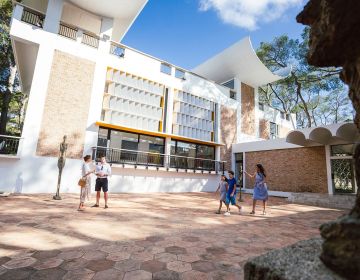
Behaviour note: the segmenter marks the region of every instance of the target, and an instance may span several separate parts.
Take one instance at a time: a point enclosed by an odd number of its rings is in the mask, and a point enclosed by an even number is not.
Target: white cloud
[[[236,26],[250,30],[254,30],[258,28],[258,22],[270,22],[282,17],[286,10],[292,7],[299,6],[305,1],[301,0],[200,0],[200,10],[202,11],[215,10],[220,18],[226,23],[232,24]]]

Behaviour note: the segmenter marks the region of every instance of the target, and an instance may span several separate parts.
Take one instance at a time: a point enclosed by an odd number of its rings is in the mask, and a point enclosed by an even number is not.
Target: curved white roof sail
[[[250,37],[246,37],[193,69],[192,71],[211,80],[221,83],[225,82],[235,77],[238,77],[242,83],[243,82],[254,87],[264,85],[284,78],[289,75],[292,67],[287,67],[283,69],[277,74],[272,72],[261,62],[251,44]]]
[[[148,1],[149,0],[107,0],[103,1],[97,0],[68,0],[73,4],[94,14],[114,19],[114,24],[112,40],[115,41],[120,41],[125,35],[133,23]]]

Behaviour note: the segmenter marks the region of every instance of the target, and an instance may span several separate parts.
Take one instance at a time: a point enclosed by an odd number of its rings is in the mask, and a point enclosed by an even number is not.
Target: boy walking
[[[228,216],[230,215],[229,204],[234,205],[239,209],[239,213],[241,213],[241,206],[239,206],[236,202],[236,181],[234,177],[234,172],[232,171],[228,171],[229,175],[229,178],[227,182],[228,184],[228,190],[226,194],[226,204],[227,210],[224,215]]]
[[[91,207],[99,207],[100,194],[101,190],[102,189],[104,193],[105,207],[103,208],[107,209],[108,207],[107,203],[108,201],[108,177],[111,176],[111,169],[110,165],[106,162],[106,160],[105,156],[102,156],[101,159],[100,163],[96,166],[95,175],[97,176],[95,188],[96,194],[96,204]]]

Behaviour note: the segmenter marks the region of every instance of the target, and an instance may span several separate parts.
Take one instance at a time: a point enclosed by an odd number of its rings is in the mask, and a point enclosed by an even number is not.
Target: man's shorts
[[[236,203],[236,194],[234,194],[231,198],[230,194],[226,194],[226,202],[224,203],[229,204],[231,203],[231,205],[235,205]]]
[[[103,192],[108,192],[108,179],[106,178],[97,178],[96,181],[95,187],[95,191],[101,191],[102,188]]]

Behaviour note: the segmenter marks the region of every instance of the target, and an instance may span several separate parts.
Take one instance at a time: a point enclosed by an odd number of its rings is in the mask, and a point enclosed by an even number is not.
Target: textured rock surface
[[[319,256],[321,252],[321,247],[322,241],[320,238],[310,239],[311,240],[301,241],[288,247],[281,249],[272,251],[262,256],[254,258],[247,262],[244,268],[245,278],[247,280],[265,279],[272,280],[280,280],[284,279],[291,280],[308,280],[312,279],[321,280],[339,280],[343,278],[330,270],[320,261]]]
[[[311,27],[310,36],[310,48],[308,58],[310,64],[321,67],[330,66],[343,67],[340,77],[345,83],[349,85],[349,96],[356,111],[355,122],[360,130],[360,48],[358,47],[360,43],[360,1],[356,0],[310,0],[303,10],[297,17],[297,21]],[[320,227],[321,234],[324,238],[323,250],[320,258],[326,265],[349,279],[357,279],[360,274],[360,188],[358,188],[356,203],[350,214],[341,218],[336,221],[325,224]],[[357,182],[360,182],[360,145],[357,145],[354,157],[355,159],[356,176]]]

